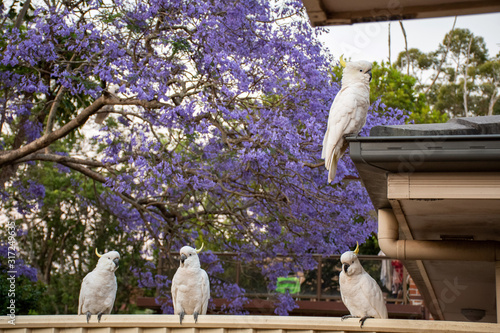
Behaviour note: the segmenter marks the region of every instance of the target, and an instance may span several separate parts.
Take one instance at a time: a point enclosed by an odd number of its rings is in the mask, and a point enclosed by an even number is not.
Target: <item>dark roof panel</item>
[[[376,126],[371,129],[370,134],[371,137],[388,136],[432,136],[455,135],[475,135],[496,134],[500,134],[500,116],[495,116],[473,117],[454,118],[445,123],[427,124],[414,124],[404,125],[382,126]]]

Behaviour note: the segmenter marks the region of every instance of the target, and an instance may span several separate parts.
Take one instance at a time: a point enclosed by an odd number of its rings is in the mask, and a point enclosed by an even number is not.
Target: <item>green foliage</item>
[[[44,284],[39,281],[34,282],[22,275],[15,278],[15,289],[10,289],[10,282],[8,279],[9,275],[4,270],[0,274],[0,296],[0,315],[7,315],[11,311],[7,308],[10,304],[11,299],[15,299],[15,314],[17,315],[40,314],[42,309],[42,304],[41,300],[46,288]],[[10,297],[12,290],[14,290],[15,298]]]
[[[403,51],[399,56],[397,62],[392,65],[383,61],[380,63],[374,62],[372,69],[372,79],[370,85],[370,100],[372,103],[379,98],[386,106],[403,110],[409,114],[408,122],[419,123],[429,123],[446,122],[449,117],[445,112],[431,108],[425,94],[421,92],[418,80],[415,76],[405,74],[406,69],[398,65],[406,55]],[[426,69],[432,66],[436,60],[416,49],[411,49],[410,52],[412,66],[418,69]],[[333,66],[330,72],[333,81],[340,83],[342,74],[342,66]]]
[[[406,70],[408,63],[413,72],[417,70],[426,70],[430,68],[437,63],[437,59],[432,53],[426,54],[415,48],[408,49],[408,55],[404,52],[400,52],[394,66],[402,72],[406,72]]]
[[[380,64],[374,63],[372,70],[372,80],[370,86],[370,100],[374,101],[380,97],[383,103],[390,107],[402,109],[413,113],[422,107],[418,103],[418,97],[414,89],[414,86],[416,82],[416,78],[403,74],[394,67],[383,62]]]
[[[498,100],[500,85],[500,63],[498,58],[489,58],[487,49],[483,37],[475,36],[470,30],[458,28],[447,33],[436,51],[424,53],[417,49],[409,49],[410,74],[418,81],[414,86],[417,97],[415,101],[413,113],[410,119],[416,123],[429,122],[442,122],[453,116],[465,116],[464,97],[467,97],[467,105],[468,115],[481,115],[494,114],[500,111],[500,104]],[[403,72],[407,72],[407,55],[404,51],[399,54],[394,66]],[[408,98],[397,97],[398,101],[407,102]]]
[[[103,10],[105,11],[102,11],[100,15],[99,15],[102,21],[103,22],[108,24],[111,23],[120,18],[123,17],[123,13],[119,12],[115,13],[109,11]]]
[[[487,55],[488,51],[483,37],[474,36],[474,34],[468,29],[457,28],[452,31],[448,32],[445,36],[442,43],[439,48],[438,53],[444,52],[450,38],[450,50],[453,60],[457,66],[466,58],[469,51],[469,43],[471,44],[470,49],[470,61],[480,64],[485,62],[487,59]]]
[[[500,86],[500,53],[493,58],[476,67],[471,67],[471,73],[474,77],[478,76],[482,79],[480,86],[476,89],[479,93],[478,96],[485,96],[477,103],[482,103],[478,108],[482,110],[488,110],[488,115],[500,114],[500,94],[499,90]]]
[[[141,268],[145,262],[141,256],[141,243],[134,241],[134,235],[124,233],[121,229],[118,221],[100,201],[100,195],[105,189],[101,183],[95,182],[77,172],[72,172],[50,162],[41,162],[36,165],[29,165],[23,170],[22,180],[35,179],[46,188],[42,207],[35,213],[15,221],[18,227],[29,231],[18,239],[22,257],[37,269],[41,283],[31,284],[25,281],[19,292],[27,291],[22,297],[32,294],[27,300],[27,305],[22,309],[31,309],[39,314],[76,314],[81,282],[84,276],[94,268],[98,259],[94,252],[96,246],[100,252],[115,250],[121,254],[120,266],[116,273],[119,291],[113,313],[128,313],[136,311],[137,307],[130,300],[137,295],[137,282],[135,276],[131,274],[130,267]],[[59,151],[67,151],[71,149],[77,149],[80,142],[77,137],[72,136],[58,142],[53,148]],[[4,202],[3,208],[7,211],[13,208],[13,202]],[[6,280],[2,276],[2,283]]]
[[[380,98],[383,103],[389,107],[402,109],[408,112],[410,116],[409,120],[418,123],[422,123],[443,122],[447,120],[446,114],[439,112],[431,111],[424,94],[418,92],[416,87],[417,81],[415,77],[402,73],[395,65],[391,65],[383,61],[381,64],[375,63],[372,69],[372,80],[370,86],[370,100],[373,101]]]

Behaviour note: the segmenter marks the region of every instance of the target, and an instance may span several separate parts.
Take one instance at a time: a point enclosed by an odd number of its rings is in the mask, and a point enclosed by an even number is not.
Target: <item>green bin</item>
[[[300,281],[298,277],[278,277],[277,282],[277,286],[276,291],[280,293],[284,293],[288,290],[290,294],[295,294],[300,292]]]

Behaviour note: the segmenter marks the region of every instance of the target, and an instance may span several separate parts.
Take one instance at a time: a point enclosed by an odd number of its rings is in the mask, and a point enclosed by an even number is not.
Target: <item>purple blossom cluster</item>
[[[278,315],[283,316],[287,316],[293,309],[298,308],[298,306],[292,297],[287,291],[285,294],[278,294],[277,298],[276,307],[274,312]]]
[[[12,247],[9,251],[9,245],[5,243],[0,243],[0,272],[4,272],[13,271],[15,272],[16,277],[23,276],[27,277],[30,281],[37,282],[37,269],[28,265],[26,265],[23,259],[19,258],[15,250],[13,252]],[[15,264],[13,264],[13,267],[9,266],[7,260],[12,257],[13,254],[15,254]]]
[[[15,196],[23,199],[14,201],[14,206],[20,214],[27,214],[31,211],[40,209],[43,205],[43,200],[45,196],[45,187],[34,180],[29,179],[26,183],[17,180],[13,182],[12,188],[15,192]]]
[[[226,0],[188,2],[179,0],[152,0],[147,2],[115,1],[113,8],[106,8],[101,1],[89,1],[87,10],[76,11],[68,7],[38,8],[22,30],[3,28],[6,45],[0,54],[0,91],[10,91],[0,97],[0,107],[9,127],[24,122],[27,143],[37,139],[44,133],[46,122],[40,120],[53,101],[42,112],[35,102],[55,96],[63,88],[65,102],[86,106],[106,93],[111,85],[117,87],[112,104],[119,105],[121,113],[101,127],[94,148],[99,154],[107,191],[99,199],[119,220],[123,228],[135,242],[140,234],[164,260],[183,246],[201,240],[213,251],[238,252],[238,260],[255,263],[267,280],[269,290],[275,290],[277,277],[315,268],[314,254],[328,255],[345,251],[357,241],[362,242],[375,231],[375,222],[370,213],[373,207],[348,155],[341,159],[334,184],[327,185],[327,172],[321,161],[321,148],[330,106],[340,87],[330,76],[329,69],[333,61],[316,37],[323,31],[310,28],[301,0],[289,0],[278,10],[265,0],[234,1]],[[200,256],[211,279],[213,296],[229,300],[222,312],[241,313],[247,299],[239,286],[214,277],[225,271],[216,255],[209,251]],[[167,299],[162,311],[172,312],[168,291],[172,275],[154,265],[138,275],[141,287],[157,289],[158,300]],[[377,100],[371,107],[363,136],[372,126],[404,123],[402,111],[388,109]],[[279,295],[276,313],[284,316],[296,306],[290,295]],[[27,197],[43,198],[43,189],[32,182],[20,188]],[[2,140],[2,149],[9,149]]]

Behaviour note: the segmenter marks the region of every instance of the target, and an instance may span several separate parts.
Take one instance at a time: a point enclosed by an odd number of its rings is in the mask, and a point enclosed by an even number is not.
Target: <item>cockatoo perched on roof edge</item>
[[[328,183],[334,180],[337,168],[337,164],[347,148],[347,143],[344,139],[346,135],[353,134],[358,134],[361,129],[365,125],[367,113],[370,102],[369,98],[370,90],[369,83],[372,77],[371,71],[372,67],[371,63],[367,61],[356,61],[346,63],[341,56],[340,63],[344,68],[341,83],[341,89],[336,96],[332,104],[329,115],[327,130],[324,137],[323,144],[323,148],[321,157],[325,159],[325,165],[327,170],[329,170],[328,179]]]
[[[101,255],[97,252],[96,248],[95,253],[100,258],[94,270],[86,275],[82,282],[79,298],[78,315],[82,314],[86,314],[87,324],[92,314],[98,315],[98,322],[100,322],[102,314],[110,314],[114,304],[117,290],[117,284],[115,274],[114,274],[119,265],[119,261],[120,257],[119,253],[115,251],[111,251]]]
[[[199,258],[197,254],[203,249],[203,243],[201,248],[197,249],[187,246],[182,247],[180,251],[180,265],[175,274],[172,280],[172,285],[171,289],[174,313],[180,315],[180,324],[186,314],[193,314],[196,323],[199,314],[205,315],[207,311],[208,303],[210,296],[210,287],[208,275],[200,266]]]
[[[362,267],[357,256],[359,252],[359,244],[354,251],[348,251],[342,254],[341,258],[342,268],[339,278],[341,297],[344,304],[348,309],[351,315],[342,316],[342,320],[353,317],[360,318],[360,326],[361,328],[367,318],[389,318],[381,289],[377,283]]]

